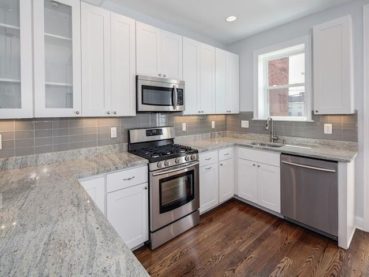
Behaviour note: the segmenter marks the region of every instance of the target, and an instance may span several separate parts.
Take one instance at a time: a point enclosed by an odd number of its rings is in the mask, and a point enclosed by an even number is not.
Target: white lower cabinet
[[[148,226],[148,170],[147,166],[142,166],[131,169],[108,173],[103,175],[80,180],[81,185],[82,185],[98,207],[102,210],[104,214],[117,232],[121,237],[128,247],[132,249],[138,247],[148,240],[149,229]]]
[[[266,208],[275,212],[280,213],[280,178],[279,153],[273,153],[264,151],[250,150],[242,148],[239,148],[238,166],[237,170],[238,174],[238,196],[246,200],[254,203],[262,207]],[[245,159],[245,157],[251,157],[255,158],[255,161]],[[257,155],[259,151],[260,155]]]
[[[87,192],[96,205],[103,213],[105,216],[105,199],[106,201],[105,192],[105,177],[103,176],[99,176],[101,177],[97,177],[90,179],[84,179],[80,180],[80,183]]]
[[[258,184],[257,186],[258,171],[256,165],[256,163],[251,161],[240,159],[238,161],[238,195],[246,200],[252,201],[253,202],[257,202],[257,196]]]
[[[222,203],[234,197],[235,178],[234,177],[234,162],[233,158],[225,160],[219,162],[219,203]]]
[[[129,248],[134,248],[148,240],[148,184],[142,184],[112,192],[107,194],[107,218],[127,245]]]
[[[210,165],[200,166],[200,213],[203,213],[217,206],[219,202],[218,189],[219,185],[218,184],[218,164],[215,163]]]
[[[280,168],[278,167],[266,165],[260,165],[258,169],[258,204],[266,208],[274,211],[280,213]]]

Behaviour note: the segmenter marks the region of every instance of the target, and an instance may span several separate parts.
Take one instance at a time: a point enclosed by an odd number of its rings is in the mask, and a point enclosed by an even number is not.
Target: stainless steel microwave
[[[137,112],[177,112],[184,111],[185,107],[184,102],[184,95],[185,85],[184,81],[162,78],[138,75],[136,78],[137,106]]]

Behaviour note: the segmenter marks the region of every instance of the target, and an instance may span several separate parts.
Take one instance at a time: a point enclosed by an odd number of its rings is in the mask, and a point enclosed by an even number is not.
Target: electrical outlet
[[[332,128],[332,124],[324,124],[324,134],[332,134],[333,132]]]
[[[0,133],[0,150],[2,150],[2,135]]]
[[[117,127],[111,127],[111,138],[117,138]]]
[[[212,129],[215,129],[215,121],[212,121],[211,124]]]
[[[182,131],[185,132],[187,131],[187,125],[184,121],[182,124]]]
[[[245,120],[242,120],[241,123],[241,128],[249,128],[249,121]]]

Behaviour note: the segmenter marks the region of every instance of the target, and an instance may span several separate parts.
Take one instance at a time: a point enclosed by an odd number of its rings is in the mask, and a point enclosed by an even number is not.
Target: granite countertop
[[[323,140],[289,140],[287,143],[280,147],[261,147],[252,145],[252,143],[259,142],[269,143],[265,139],[265,137],[258,138],[252,137],[220,137],[216,138],[205,138],[194,140],[185,139],[180,141],[180,142],[197,149],[201,152],[209,151],[234,146],[240,146],[269,151],[273,151],[288,154],[299,155],[309,157],[336,161],[341,162],[351,162],[357,155],[357,149],[355,149],[354,143],[338,142],[330,142]]]
[[[78,181],[79,178],[86,177],[134,166],[145,165],[148,161],[120,150],[120,152],[98,153],[88,156],[80,155],[80,157],[51,163],[39,158],[0,160],[0,226],[0,276],[143,276],[148,276],[146,271],[122,240],[101,212],[90,199],[88,195]],[[31,161],[36,163],[30,167]],[[18,168],[14,166],[14,162],[18,164]]]

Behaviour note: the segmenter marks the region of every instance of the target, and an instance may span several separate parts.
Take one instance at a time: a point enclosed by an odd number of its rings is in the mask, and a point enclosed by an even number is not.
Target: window
[[[255,116],[256,119],[264,119],[271,117],[276,120],[292,120],[305,121],[311,119],[310,98],[310,79],[309,44],[306,39],[302,39],[276,46],[260,51],[255,54],[255,62],[257,69],[256,99]]]

